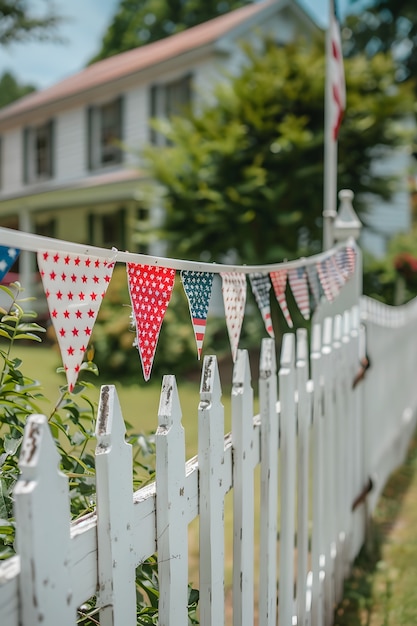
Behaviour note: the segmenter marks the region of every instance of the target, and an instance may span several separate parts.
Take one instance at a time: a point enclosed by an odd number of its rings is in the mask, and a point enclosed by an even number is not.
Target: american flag
[[[310,316],[309,294],[306,271],[304,267],[300,267],[289,270],[288,277],[290,285],[294,298],[301,313],[306,320],[308,320]]]
[[[314,305],[317,306],[320,302],[321,293],[320,292],[320,284],[318,276],[316,267],[313,265],[307,265],[306,270],[310,287],[311,292],[313,297]]]
[[[205,334],[207,317],[212,290],[213,280],[214,274],[209,272],[192,271],[184,270],[181,273],[181,278],[184,290],[188,300],[190,312],[197,346],[198,358],[201,359],[202,348]]]
[[[330,75],[332,98],[331,120],[332,136],[334,141],[337,140],[341,123],[346,105],[346,94],[345,79],[342,50],[340,30],[338,21],[333,9],[330,12],[330,52],[329,50],[330,57],[329,61],[330,65]]]
[[[328,264],[328,259],[317,262],[316,266],[321,285],[323,289],[325,295],[328,301],[333,301],[335,297],[335,293],[334,286]]]

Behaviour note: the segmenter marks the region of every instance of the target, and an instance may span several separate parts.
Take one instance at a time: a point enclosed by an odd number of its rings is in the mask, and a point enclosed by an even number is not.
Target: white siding
[[[22,167],[22,154],[23,150],[21,129],[19,128],[3,135],[3,173],[2,178],[3,186],[1,190],[1,194],[12,194],[18,192],[22,189],[22,180],[23,176]]]
[[[84,108],[78,108],[61,113],[56,119],[55,134],[55,168],[54,181],[61,182],[82,177],[87,172],[86,163],[87,159],[86,112]]]

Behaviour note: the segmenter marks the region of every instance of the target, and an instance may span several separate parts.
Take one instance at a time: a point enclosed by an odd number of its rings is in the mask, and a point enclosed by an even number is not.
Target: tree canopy
[[[0,45],[7,45],[13,42],[22,42],[32,40],[37,40],[58,39],[56,31],[57,26],[61,23],[62,18],[57,15],[49,0],[44,0],[44,10],[40,12],[32,10],[29,0],[0,0]]]
[[[91,59],[91,63],[140,46],[153,42],[201,23],[217,16],[251,3],[251,0],[196,0],[134,0],[121,0],[119,7],[103,38],[101,48],[97,54]]]
[[[0,79],[0,108],[5,106],[18,99],[37,89],[32,85],[21,85],[10,72],[4,72]]]
[[[150,173],[162,187],[167,214],[164,236],[168,238],[170,255],[221,261],[224,254],[234,250],[239,263],[267,263],[321,249],[322,231],[323,181],[324,57],[322,47],[304,48],[299,42],[281,47],[266,41],[263,55],[247,50],[248,62],[239,76],[230,78],[216,88],[216,104],[199,107],[199,111],[173,119],[165,130],[170,144],[164,148],[150,147],[146,152]],[[395,84],[395,67],[390,55],[379,53],[369,60],[360,54],[346,61],[347,109],[339,137],[339,187],[351,188],[359,199],[362,192],[374,192],[387,199],[392,191],[392,180],[372,172],[371,163],[380,150],[400,144],[404,138],[399,120],[413,107],[408,86]]]

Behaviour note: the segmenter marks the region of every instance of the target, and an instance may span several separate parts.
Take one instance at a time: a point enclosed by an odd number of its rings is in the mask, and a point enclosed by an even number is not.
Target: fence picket
[[[132,471],[132,446],[125,441],[126,430],[115,386],[102,386],[96,428],[97,447],[96,451],[97,540],[98,546],[98,594],[100,609],[100,626],[136,626],[136,618],[135,565],[132,558],[133,548],[132,526],[133,500]]]
[[[76,615],[71,587],[70,568],[70,514],[68,480],[58,469],[60,459],[49,429],[46,417],[42,415],[31,415],[26,425],[20,458],[21,475],[14,490],[17,546],[20,557],[20,572],[19,585],[21,609],[20,624],[24,626],[33,626],[42,622],[42,626],[56,626],[57,622],[64,626],[74,626]],[[51,506],[53,502],[53,515],[51,515]]]
[[[307,333],[306,329],[298,329],[296,334],[297,344],[296,355],[297,399],[298,447],[298,475],[297,496],[298,500],[297,513],[297,574],[296,597],[297,624],[303,626],[307,624],[307,617],[309,610],[306,604],[307,600],[307,590],[309,527],[309,439],[311,420],[311,394],[307,389],[308,373],[308,356]]]
[[[271,339],[263,339],[261,349],[259,387],[259,395],[261,426],[261,448],[262,452],[261,467],[260,535],[260,565],[259,600],[259,623],[263,626],[275,626],[277,613],[277,521],[278,499],[278,459],[279,437],[279,419],[277,407],[277,379],[275,349],[275,342]]]
[[[232,434],[233,456],[233,588],[233,626],[248,626],[253,624],[254,620],[254,505],[253,420],[253,396],[248,355],[247,350],[239,350],[233,373],[232,398]]]
[[[200,546],[200,596],[199,605],[201,626],[221,626],[224,622],[224,568],[219,566],[224,560],[224,504],[225,486],[223,478],[224,454],[224,411],[221,401],[221,388],[216,356],[206,356],[204,359],[200,391],[198,445],[200,510],[199,542]]]
[[[158,416],[158,427],[156,433],[156,518],[159,584],[159,626],[187,625],[188,583],[188,538],[187,534],[188,524],[186,513],[185,441],[183,428],[181,422],[181,410],[175,376],[169,375],[163,377]]]
[[[279,584],[279,624],[291,625],[294,612],[294,550],[295,528],[295,498],[296,476],[296,415],[295,392],[295,343],[293,334],[284,334],[279,373],[279,385],[281,409],[280,430],[280,496],[281,500],[280,549]]]

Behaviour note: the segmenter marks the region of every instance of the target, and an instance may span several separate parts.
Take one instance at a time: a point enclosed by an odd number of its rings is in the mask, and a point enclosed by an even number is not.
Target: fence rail
[[[250,367],[247,351],[239,351],[233,374],[230,434],[225,437],[221,385],[216,356],[204,357],[198,412],[198,456],[186,462],[180,402],[175,376],[164,376],[156,435],[156,482],[132,493],[132,446],[125,441],[125,425],[114,385],[102,386],[96,429],[96,512],[70,523],[68,479],[58,470],[59,458],[44,415],[32,415],[27,422],[20,462],[21,475],[14,493],[18,555],[0,564],[0,623],[5,626],[75,625],[77,607],[96,594],[102,625],[129,626],[136,624],[135,568],[156,552],[158,558],[160,588],[159,623],[165,626],[187,625],[188,563],[188,524],[199,515],[199,615],[202,626],[218,626],[225,623],[224,555],[225,551],[224,505],[227,492],[233,490],[233,572],[232,591],[233,625],[331,625],[335,603],[341,599],[344,579],[365,539],[367,523],[388,476],[403,459],[415,426],[417,353],[413,339],[417,334],[417,304],[394,309],[364,298],[346,298],[350,305],[321,312],[313,322],[310,340],[305,329],[284,336],[277,374],[275,344],[270,338],[262,341],[259,380],[259,414],[255,416]],[[260,480],[259,537],[255,537],[254,511],[258,464]],[[259,575],[254,569],[254,560],[260,560]]]

